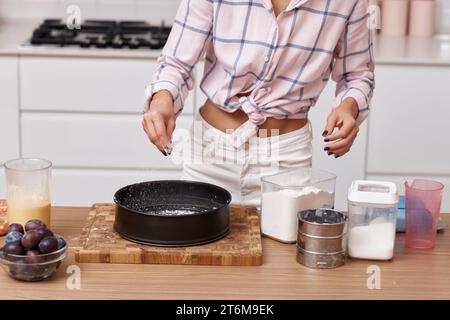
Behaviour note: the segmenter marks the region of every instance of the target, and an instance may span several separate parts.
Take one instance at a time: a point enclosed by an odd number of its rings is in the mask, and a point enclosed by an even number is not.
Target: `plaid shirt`
[[[368,27],[368,0],[292,0],[286,9],[276,17],[270,0],[182,0],[169,38],[158,60],[159,64],[152,83],[146,88],[146,102],[156,91],[167,89],[173,96],[176,116],[180,113],[189,90],[194,86],[193,68],[199,59],[205,54],[205,67],[200,87],[209,99],[225,111],[232,112],[240,108],[248,115],[249,120],[233,132],[234,144],[239,147],[252,136],[267,117],[282,118],[306,118],[309,110],[316,102],[330,77],[337,83],[336,98],[332,107],[337,107],[346,97],[352,97],[357,101],[360,112],[357,120],[359,125],[367,116],[374,87],[374,66],[371,33]],[[239,93],[249,93],[248,97],[237,97]]]

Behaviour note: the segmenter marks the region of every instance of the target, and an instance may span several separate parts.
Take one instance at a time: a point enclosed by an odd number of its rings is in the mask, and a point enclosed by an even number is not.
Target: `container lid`
[[[281,189],[298,189],[310,186],[316,186],[325,183],[329,182],[333,182],[333,192],[334,190],[334,183],[337,176],[332,173],[314,168],[304,168],[302,167],[288,170],[278,173],[261,177],[261,181],[266,184],[271,184],[276,186]]]
[[[354,180],[349,189],[348,200],[355,203],[377,205],[396,205],[398,202],[398,195],[397,188],[396,184],[391,182],[374,181]]]

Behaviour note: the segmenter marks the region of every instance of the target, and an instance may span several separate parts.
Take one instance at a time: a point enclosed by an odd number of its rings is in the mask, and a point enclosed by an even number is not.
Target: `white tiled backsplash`
[[[163,19],[168,23],[172,23],[175,13],[181,0],[0,0],[0,17],[8,19],[25,18],[47,18],[52,17],[61,18],[66,16],[66,10],[69,5],[76,5],[80,6],[82,19],[87,19],[91,18],[100,19],[141,19],[155,23],[160,23]]]

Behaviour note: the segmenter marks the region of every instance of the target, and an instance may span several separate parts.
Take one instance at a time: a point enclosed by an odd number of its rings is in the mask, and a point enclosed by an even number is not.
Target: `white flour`
[[[357,226],[352,228],[349,233],[348,246],[348,252],[351,257],[363,259],[384,260],[390,260],[393,256],[395,237],[395,232],[396,232],[394,223],[390,222],[383,218],[376,218],[368,226]]]
[[[331,208],[334,204],[334,194],[314,187],[306,187],[300,191],[287,189],[271,192],[265,192],[262,194],[261,215],[261,229],[262,233],[275,239],[285,242],[296,242],[297,236],[298,224],[297,213],[300,211],[325,207]]]

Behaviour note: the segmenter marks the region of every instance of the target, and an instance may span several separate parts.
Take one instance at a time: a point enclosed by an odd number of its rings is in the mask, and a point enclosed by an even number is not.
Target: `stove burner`
[[[80,29],[69,30],[63,21],[58,19],[45,19],[39,27],[34,30],[30,41],[32,45],[46,45],[73,46],[78,46],[82,48],[88,48],[92,47],[101,48],[114,48],[119,49],[123,48],[136,49],[142,48],[155,49],[162,49],[168,38],[171,28],[164,25],[163,21],[160,26],[151,25],[144,21],[124,21],[102,20],[85,20],[81,25]]]

